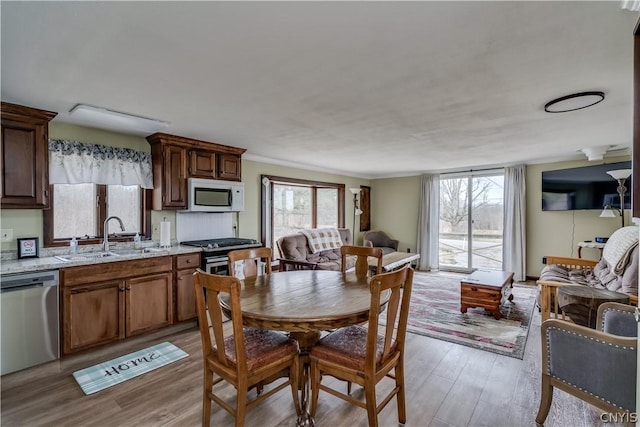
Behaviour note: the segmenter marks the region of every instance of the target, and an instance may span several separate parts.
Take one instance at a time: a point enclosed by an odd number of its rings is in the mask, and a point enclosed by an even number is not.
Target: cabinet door
[[[2,126],[0,150],[2,158],[2,174],[1,197],[0,202],[4,208],[10,207],[25,208],[48,208],[48,146],[46,125],[20,122],[2,118]]]
[[[125,285],[124,281],[109,281],[91,285],[68,288],[63,290],[63,353],[66,354],[114,341],[124,338],[124,296]]]
[[[216,155],[213,151],[199,150],[190,150],[190,162],[189,175],[190,177],[209,178],[216,178]]]
[[[126,280],[125,304],[126,308],[125,324],[126,332],[126,336],[130,336],[151,330],[171,325],[172,321],[172,273],[163,273],[154,275],[145,276]]]
[[[186,209],[187,205],[186,157],[186,149],[181,147],[168,145],[164,147],[163,156],[164,161],[163,182],[163,207],[170,209]]]
[[[195,269],[190,270],[180,270],[176,272],[176,320],[179,322],[193,319],[197,317],[194,281],[193,273],[197,270]]]
[[[218,175],[219,178],[223,179],[241,181],[241,160],[240,156],[233,154],[228,154],[222,153],[218,155],[219,162]]]

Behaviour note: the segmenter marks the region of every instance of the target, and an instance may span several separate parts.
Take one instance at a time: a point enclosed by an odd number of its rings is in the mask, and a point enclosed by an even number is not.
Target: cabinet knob
[[[191,259],[189,259],[185,262],[188,264],[192,263],[191,262]]]
[[[131,290],[131,287],[130,286],[125,289],[129,291]]]
[[[119,290],[120,292],[124,292],[125,290],[125,288],[123,287],[121,288],[119,288]]]

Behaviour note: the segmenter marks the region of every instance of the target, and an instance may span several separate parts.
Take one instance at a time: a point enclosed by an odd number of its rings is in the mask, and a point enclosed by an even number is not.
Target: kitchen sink
[[[61,255],[55,256],[55,258],[64,261],[68,262],[76,260],[92,260],[101,259],[107,257],[120,256],[114,253],[110,252],[99,251],[101,252],[91,252],[72,254]]]
[[[140,254],[149,253],[153,253],[166,252],[166,249],[158,248],[144,248],[142,249],[115,249],[108,252],[118,256],[122,256]]]
[[[142,249],[115,249],[107,252],[105,251],[60,255],[54,257],[57,259],[68,262],[80,260],[95,260],[107,257],[116,257],[140,254],[162,252],[166,252],[166,249],[158,248],[144,248]]]

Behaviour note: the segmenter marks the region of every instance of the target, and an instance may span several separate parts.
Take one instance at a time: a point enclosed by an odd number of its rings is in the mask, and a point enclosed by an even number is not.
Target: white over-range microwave
[[[237,182],[196,178],[188,178],[188,207],[187,211],[194,212],[235,212],[244,210],[244,184],[241,182]]]

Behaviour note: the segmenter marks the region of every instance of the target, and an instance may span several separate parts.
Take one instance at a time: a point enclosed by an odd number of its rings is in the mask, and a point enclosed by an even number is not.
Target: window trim
[[[313,213],[313,220],[316,221],[317,188],[330,188],[338,190],[338,228],[345,228],[345,184],[341,183],[327,182],[269,175],[260,175],[261,191],[261,241],[263,246],[274,248],[276,242],[268,242],[267,229],[274,230],[273,207],[273,184],[295,185],[312,188],[312,196],[311,205]],[[271,206],[271,211],[267,212],[268,206]],[[269,218],[269,224],[267,224],[267,218]]]
[[[44,247],[53,247],[68,246],[70,239],[54,239],[54,206],[55,202],[54,197],[54,184],[49,184],[49,191],[50,197],[49,204],[49,208],[44,210],[43,221],[43,227]],[[153,190],[141,188],[141,230],[140,237],[144,240],[150,240],[152,231],[151,218],[152,194]],[[78,239],[78,244],[82,245],[101,244],[103,240],[103,227],[98,227],[96,238],[83,239],[85,238]],[[126,233],[118,237],[110,237],[109,240],[115,242],[124,242],[133,241],[134,232],[130,234]],[[97,194],[100,200],[106,200],[107,185],[97,184]],[[106,204],[101,203],[98,210],[98,222],[106,220]]]

